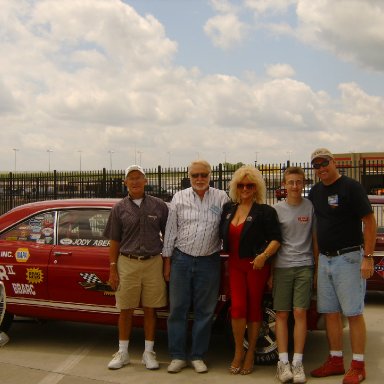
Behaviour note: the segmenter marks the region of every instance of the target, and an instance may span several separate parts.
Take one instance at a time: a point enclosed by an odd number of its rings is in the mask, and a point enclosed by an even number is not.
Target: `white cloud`
[[[266,70],[268,76],[269,76],[273,78],[278,78],[293,77],[295,74],[295,70],[290,65],[286,64],[272,64],[274,65],[269,65]]]
[[[290,6],[296,4],[298,0],[245,0],[244,2],[246,7],[261,15],[267,13],[274,13],[283,12],[287,10]]]
[[[215,16],[208,20],[204,26],[204,30],[207,35],[212,39],[213,44],[223,49],[228,49],[239,43],[241,43],[247,34],[247,28],[245,24],[241,22],[236,14],[230,13],[226,13]]]
[[[216,7],[219,15],[211,18],[207,23],[205,29],[208,35],[218,47],[226,49],[242,42],[246,35],[243,31],[258,33],[262,30],[267,30],[277,35],[288,35],[296,37],[299,41],[319,49],[327,50],[343,60],[356,63],[364,67],[384,73],[384,57],[382,53],[384,49],[384,1],[378,0],[245,0],[242,8],[238,5],[235,9],[227,0],[222,8]],[[252,22],[243,20],[240,15],[246,15],[246,10],[251,10],[256,18]],[[273,16],[283,14],[289,16],[290,22],[278,20]],[[231,36],[231,25],[234,26],[234,36]]]
[[[7,52],[0,61],[0,163],[3,170],[12,168],[13,148],[19,148],[18,165],[27,170],[47,170],[47,149],[51,148],[52,167],[61,170],[72,170],[78,167],[78,151],[82,150],[83,169],[109,168],[109,150],[113,150],[114,168],[123,169],[137,157],[135,150],[140,150],[144,167],[168,163],[168,151],[174,165],[186,165],[197,153],[215,164],[222,159],[222,153],[226,150],[228,161],[250,161],[258,151],[260,161],[284,161],[287,149],[304,161],[315,146],[324,145],[336,151],[353,145],[365,150],[383,150],[377,137],[383,133],[384,102],[382,97],[371,96],[357,83],[340,83],[340,97],[333,98],[324,91],[318,92],[305,82],[293,79],[298,69],[287,63],[265,64],[266,75],[253,73],[245,79],[232,75],[203,75],[198,68],[191,70],[173,64],[178,45],[167,37],[164,26],[152,16],[140,16],[132,7],[117,0],[45,1],[27,2],[3,1],[1,17],[0,51]],[[228,48],[240,42],[248,32],[238,17],[238,9],[232,9],[229,2],[215,2],[221,13],[205,24],[218,46]],[[345,135],[346,126],[351,126],[355,137]],[[373,138],[369,140],[363,134],[368,128]]]
[[[384,47],[384,2],[376,0],[340,0],[336,2],[331,0],[302,0],[298,2],[297,13],[299,22],[298,37],[304,41],[313,45],[319,45],[330,50],[335,54],[344,59],[354,61],[364,66],[380,71],[384,71],[384,57],[382,54]]]

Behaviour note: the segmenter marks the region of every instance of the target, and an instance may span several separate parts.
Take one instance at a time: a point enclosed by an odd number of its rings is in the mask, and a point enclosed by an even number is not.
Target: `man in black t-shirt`
[[[363,315],[366,281],[374,272],[373,254],[376,237],[376,221],[367,196],[362,186],[358,182],[339,173],[332,153],[323,147],[314,151],[311,156],[312,165],[320,181],[310,190],[309,197],[313,204],[317,221],[317,235],[320,254],[317,271],[317,283],[318,311],[325,316],[327,335],[330,353],[327,361],[320,367],[311,372],[312,377],[323,377],[334,375],[344,374],[341,313],[348,318],[352,351],[353,355],[351,365],[343,380],[343,384],[359,383],[365,379],[364,357],[366,338],[366,329]]]

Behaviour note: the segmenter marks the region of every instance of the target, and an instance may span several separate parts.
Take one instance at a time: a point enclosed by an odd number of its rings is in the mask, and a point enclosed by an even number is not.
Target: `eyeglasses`
[[[246,184],[240,183],[237,184],[237,189],[244,189],[244,188],[248,190],[251,190],[255,189],[256,185],[253,183]]]
[[[210,173],[193,173],[195,174],[191,174],[192,179],[193,178],[197,178],[199,177],[203,178],[207,178],[209,174]]]
[[[292,186],[296,185],[297,186],[302,186],[303,184],[303,180],[290,180],[286,182],[287,185]]]
[[[330,161],[331,160],[325,160],[320,163],[313,163],[312,165],[314,169],[320,169],[322,167],[327,167],[329,165]]]

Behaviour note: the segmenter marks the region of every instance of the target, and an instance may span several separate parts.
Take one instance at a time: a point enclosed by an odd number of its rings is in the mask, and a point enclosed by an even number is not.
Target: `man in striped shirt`
[[[168,339],[169,349],[172,360],[168,368],[168,373],[178,373],[187,365],[187,354],[186,335],[188,313],[193,302],[194,320],[192,331],[192,344],[189,358],[196,372],[203,373],[208,371],[203,359],[208,349],[211,331],[212,319],[217,302],[220,282],[220,256],[221,242],[219,236],[219,226],[223,204],[230,200],[225,192],[209,186],[211,171],[211,166],[205,161],[199,160],[191,163],[189,167],[189,175],[191,182],[191,187],[176,193],[172,200],[165,233],[163,252],[165,258],[164,269],[164,278],[170,282],[169,288],[170,312],[168,320]]]

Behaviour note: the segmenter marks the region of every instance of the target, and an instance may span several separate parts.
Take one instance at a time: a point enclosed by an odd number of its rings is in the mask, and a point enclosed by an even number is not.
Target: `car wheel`
[[[263,319],[259,335],[257,342],[255,354],[255,364],[262,365],[268,365],[275,364],[278,360],[278,355],[275,329],[276,323],[276,313],[272,307],[272,301],[270,298],[266,298],[263,304],[264,308],[263,313]],[[247,340],[244,340],[244,344],[248,344]]]
[[[263,319],[256,348],[254,363],[258,365],[269,365],[276,364],[278,360],[278,355],[276,337],[275,329],[276,321],[276,314],[272,307],[272,301],[269,297],[264,300],[263,307],[264,305]],[[228,315],[227,324],[227,331],[231,336],[232,346],[233,344],[233,339],[230,315]],[[247,334],[245,334],[243,345],[246,351],[248,348],[248,343]]]
[[[8,312],[5,312],[3,319],[0,325],[0,331],[5,332],[7,332],[11,326],[14,316],[14,315]]]

